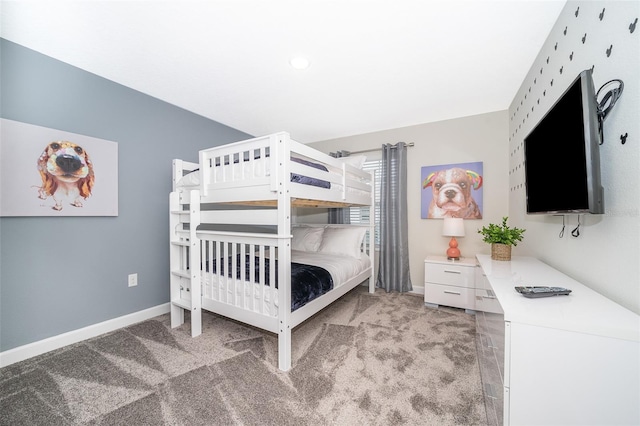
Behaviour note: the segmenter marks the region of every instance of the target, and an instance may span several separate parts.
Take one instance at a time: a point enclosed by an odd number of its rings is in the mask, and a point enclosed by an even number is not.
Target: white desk
[[[491,260],[489,255],[478,255],[477,259],[503,311],[504,335],[498,333],[485,339],[499,357],[504,356],[504,365],[498,365],[503,387],[503,399],[495,403],[496,407],[503,407],[504,425],[530,424],[535,425],[640,424],[640,317],[535,258],[515,257],[509,262]],[[514,286],[527,286],[543,285],[565,287],[573,290],[569,296],[558,296],[536,299],[525,298],[514,290]],[[480,335],[488,331],[479,327]],[[494,370],[497,366],[484,366]]]

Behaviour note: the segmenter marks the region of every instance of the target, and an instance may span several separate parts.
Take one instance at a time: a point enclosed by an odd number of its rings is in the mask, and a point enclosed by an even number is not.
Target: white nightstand
[[[428,256],[425,260],[425,275],[424,284],[425,304],[432,307],[437,307],[442,305],[460,308],[470,311],[475,311],[475,281],[476,261],[475,257],[465,257],[455,261],[449,260],[444,256]]]

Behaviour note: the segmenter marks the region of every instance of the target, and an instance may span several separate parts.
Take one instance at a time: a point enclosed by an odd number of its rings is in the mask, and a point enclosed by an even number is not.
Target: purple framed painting
[[[447,217],[454,217],[468,219],[482,219],[483,205],[483,162],[478,162],[441,165],[421,167],[421,218],[426,219],[441,219]]]

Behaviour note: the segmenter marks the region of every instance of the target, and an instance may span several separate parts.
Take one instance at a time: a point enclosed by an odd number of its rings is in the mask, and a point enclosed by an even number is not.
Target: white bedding
[[[210,299],[217,300],[220,290],[224,293],[227,289],[227,285],[236,287],[236,304],[242,297],[243,289],[248,304],[253,292],[253,309],[258,311],[263,290],[264,296],[262,310],[273,316],[277,316],[278,298],[278,289],[273,288],[254,283],[226,278],[219,279],[219,275],[201,271],[201,279],[204,297]],[[291,250],[292,262],[322,267],[329,272],[333,280],[334,288],[341,286],[351,278],[364,271],[371,265],[370,257],[364,255],[359,259],[347,256],[315,252],[308,252]],[[230,288],[227,294],[227,302],[231,299],[232,291]],[[274,304],[271,303],[271,293],[274,298]]]
[[[200,171],[194,171],[181,178],[176,184],[176,188],[186,188],[199,189],[200,181]],[[216,167],[216,182],[233,181],[239,179],[241,175],[240,172],[240,167],[235,167],[233,170],[234,177],[232,179],[228,176],[223,181],[222,176],[222,172]],[[347,187],[346,192],[348,196],[358,196],[364,193],[363,191],[357,188]],[[343,191],[343,185],[333,182],[331,185],[331,189],[335,191]],[[226,174],[229,175],[233,171],[228,166],[226,169],[227,170]],[[265,177],[260,175],[256,175],[251,178]]]
[[[358,274],[366,269],[370,266],[371,262],[368,256],[364,255],[359,259],[347,256],[318,252],[308,252],[291,250],[292,262],[322,267],[330,273],[333,279],[334,284],[334,288],[338,287],[346,282],[350,278]]]

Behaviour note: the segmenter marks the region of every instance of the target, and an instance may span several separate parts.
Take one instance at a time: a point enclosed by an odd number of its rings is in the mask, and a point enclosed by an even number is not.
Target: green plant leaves
[[[479,234],[483,235],[483,241],[490,244],[497,243],[515,246],[523,239],[523,234],[526,230],[515,227],[511,228],[507,226],[508,217],[503,217],[502,225],[490,224],[478,230]]]

